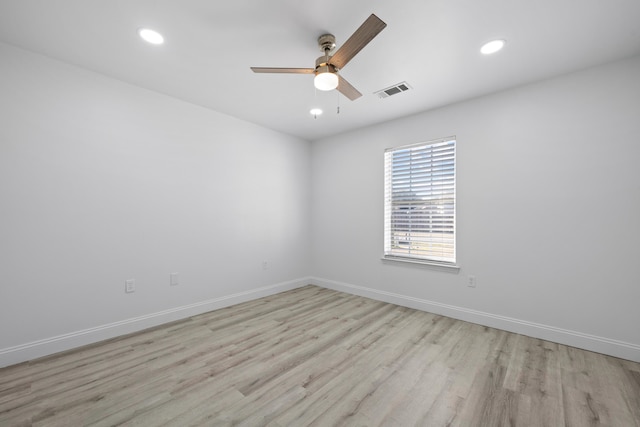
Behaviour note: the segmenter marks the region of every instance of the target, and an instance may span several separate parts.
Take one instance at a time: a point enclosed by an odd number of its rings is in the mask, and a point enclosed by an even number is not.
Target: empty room
[[[0,0],[0,426],[601,426],[640,427],[640,1],[633,0],[545,0],[525,2],[502,0],[296,1]]]

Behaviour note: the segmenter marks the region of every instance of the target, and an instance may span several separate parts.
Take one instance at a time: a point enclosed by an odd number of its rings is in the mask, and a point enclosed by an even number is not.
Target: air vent
[[[385,98],[410,90],[411,88],[406,82],[402,82],[393,86],[374,92],[380,98]]]

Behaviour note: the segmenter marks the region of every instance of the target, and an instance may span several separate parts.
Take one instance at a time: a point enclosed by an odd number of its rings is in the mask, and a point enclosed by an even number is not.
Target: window
[[[455,265],[456,261],[455,208],[455,136],[439,140],[385,150],[385,183],[384,258]]]

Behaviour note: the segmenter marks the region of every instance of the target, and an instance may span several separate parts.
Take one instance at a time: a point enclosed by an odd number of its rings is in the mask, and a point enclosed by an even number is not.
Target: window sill
[[[391,256],[382,256],[381,261],[395,263],[397,262],[423,266],[425,267],[432,268],[437,270],[446,271],[454,273],[458,273],[460,269],[460,266],[456,264],[442,263],[434,261],[414,259],[415,258],[407,258]]]

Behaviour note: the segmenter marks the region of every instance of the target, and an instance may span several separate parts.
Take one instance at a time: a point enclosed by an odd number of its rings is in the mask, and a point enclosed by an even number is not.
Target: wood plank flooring
[[[309,286],[201,315],[183,321],[0,370],[0,426],[337,426],[603,426],[640,427],[640,364],[322,288]]]

